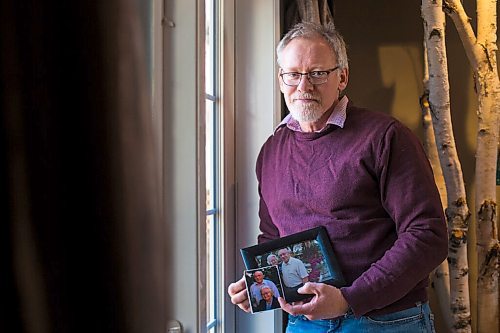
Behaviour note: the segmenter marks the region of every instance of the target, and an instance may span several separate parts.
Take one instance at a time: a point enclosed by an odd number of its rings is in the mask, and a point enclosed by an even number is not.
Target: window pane
[[[218,233],[218,210],[217,193],[220,176],[221,177],[217,163],[218,149],[217,128],[217,124],[219,120],[216,113],[218,108],[217,97],[216,82],[218,66],[216,62],[216,52],[217,48],[215,34],[215,23],[217,19],[214,14],[215,0],[205,0],[205,7],[205,93],[206,97],[205,124],[206,141],[205,154],[206,158],[205,162],[206,178],[206,206],[207,210],[206,225],[206,265],[207,269],[206,288],[206,298],[207,332],[215,333],[219,331],[218,324],[219,320],[217,311],[218,279],[219,274],[216,270],[218,259],[217,235]]]
[[[214,42],[215,41],[214,34],[214,13],[213,9],[214,5],[212,0],[206,0],[205,17],[205,30],[206,35],[205,56],[205,77],[206,93],[210,95],[214,95],[214,59],[215,59],[214,55],[215,51]]]
[[[215,163],[215,132],[214,115],[214,111],[215,103],[212,101],[207,99],[206,102],[206,155],[206,193],[207,197],[206,200],[207,210],[211,210],[215,209],[215,174],[216,170]]]
[[[216,277],[215,272],[215,234],[214,230],[215,228],[213,215],[208,215],[206,222],[207,228],[206,232],[207,236],[206,248],[207,258],[207,299],[207,323],[209,323],[216,318],[215,305],[215,289],[216,284],[215,277]]]

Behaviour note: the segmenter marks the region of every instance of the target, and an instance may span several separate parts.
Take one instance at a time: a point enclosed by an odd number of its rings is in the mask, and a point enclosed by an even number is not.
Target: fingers
[[[321,318],[334,317],[329,315],[331,305],[325,303],[328,303],[327,295],[328,289],[330,286],[320,283],[306,282],[304,286],[298,289],[298,292],[302,294],[313,294],[314,296],[310,301],[305,303],[299,302],[288,303],[282,298],[278,299],[281,306],[284,311],[292,315],[303,315],[310,320],[323,319]]]
[[[248,313],[251,312],[250,304],[248,299],[245,299],[243,302],[236,304],[239,308]]]
[[[280,304],[283,310],[288,313],[292,315],[303,315],[310,320],[322,319],[321,318],[323,317],[318,316],[315,312],[315,308],[313,304],[311,303],[297,304],[293,304],[287,303],[283,301],[284,302],[280,302]]]
[[[310,314],[311,310],[311,305],[308,303],[298,302],[288,303],[281,297],[279,297],[278,300],[282,309],[286,312],[293,315],[306,315]]]
[[[230,293],[231,301],[233,304],[237,305],[246,301],[248,301],[248,295],[246,289],[242,289],[244,290],[241,290],[232,294],[231,295]]]
[[[250,305],[246,288],[245,283],[244,277],[236,282],[230,284],[228,288],[228,293],[231,299],[231,302],[239,307],[246,312],[250,312]]]
[[[241,279],[235,282],[230,284],[228,288],[228,293],[232,298],[232,296],[237,294],[244,290],[246,291],[245,279],[243,276]]]
[[[293,309],[292,305],[286,302],[283,297],[278,297],[278,301],[280,305],[281,308],[286,312],[290,314],[295,315],[294,309]]]
[[[306,282],[303,286],[298,289],[297,292],[301,294],[316,294],[316,296],[319,292],[318,284],[313,282]]]

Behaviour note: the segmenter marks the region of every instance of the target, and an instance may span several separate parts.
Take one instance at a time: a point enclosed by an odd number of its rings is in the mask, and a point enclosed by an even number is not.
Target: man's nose
[[[310,83],[309,79],[308,74],[306,74],[301,76],[301,79],[297,87],[298,90],[301,91],[309,91],[313,89],[314,87],[314,85]]]

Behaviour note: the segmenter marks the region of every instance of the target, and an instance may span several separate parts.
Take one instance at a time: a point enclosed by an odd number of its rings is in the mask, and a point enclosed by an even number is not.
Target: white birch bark
[[[496,43],[497,27],[496,20],[497,0],[477,0],[477,39],[474,33],[469,20],[459,0],[445,0],[445,9],[448,15],[452,18],[463,44],[474,73],[475,88],[478,99],[478,128],[476,158],[476,193],[475,208],[477,228],[477,252],[479,269],[477,282],[478,308],[478,333],[498,332],[498,296],[498,262],[499,254],[498,231],[496,212],[496,171],[498,136],[499,82],[496,55],[497,48]]]
[[[449,84],[445,40],[445,20],[441,0],[422,0],[422,16],[424,21],[429,73],[429,102],[438,153],[446,185],[447,195],[447,202],[446,215],[448,223],[449,237],[449,253],[448,257],[450,280],[450,301],[453,332],[471,332],[471,319],[468,276],[469,272],[467,254],[467,239],[470,213],[466,201],[466,194],[461,167],[456,148],[452,127],[449,93]]]
[[[427,51],[427,44],[424,40],[424,74],[423,83],[424,93],[420,99],[420,103],[422,114],[422,122],[424,133],[424,140],[423,145],[432,168],[435,180],[440,196],[444,211],[447,206],[447,194],[445,181],[439,159],[434,130],[432,123],[432,118],[429,105],[429,90],[428,86],[429,77]],[[452,319],[450,305],[450,285],[449,266],[446,258],[431,274],[431,287],[437,298],[440,309],[447,331],[452,331]],[[424,23],[424,35],[427,36],[426,27]]]

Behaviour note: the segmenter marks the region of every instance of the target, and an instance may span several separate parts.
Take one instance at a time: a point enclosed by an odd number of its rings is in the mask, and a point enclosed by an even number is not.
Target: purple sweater
[[[427,300],[428,274],[447,257],[447,231],[441,203],[430,166],[419,141],[409,129],[390,116],[349,105],[344,128],[331,125],[320,133],[305,133],[292,131],[285,126],[279,128],[264,144],[258,157],[256,171],[259,185],[260,205],[259,209],[260,227],[259,243],[274,239],[321,225],[326,227],[347,285],[340,290],[356,316],[368,314],[382,314],[406,309]]]

